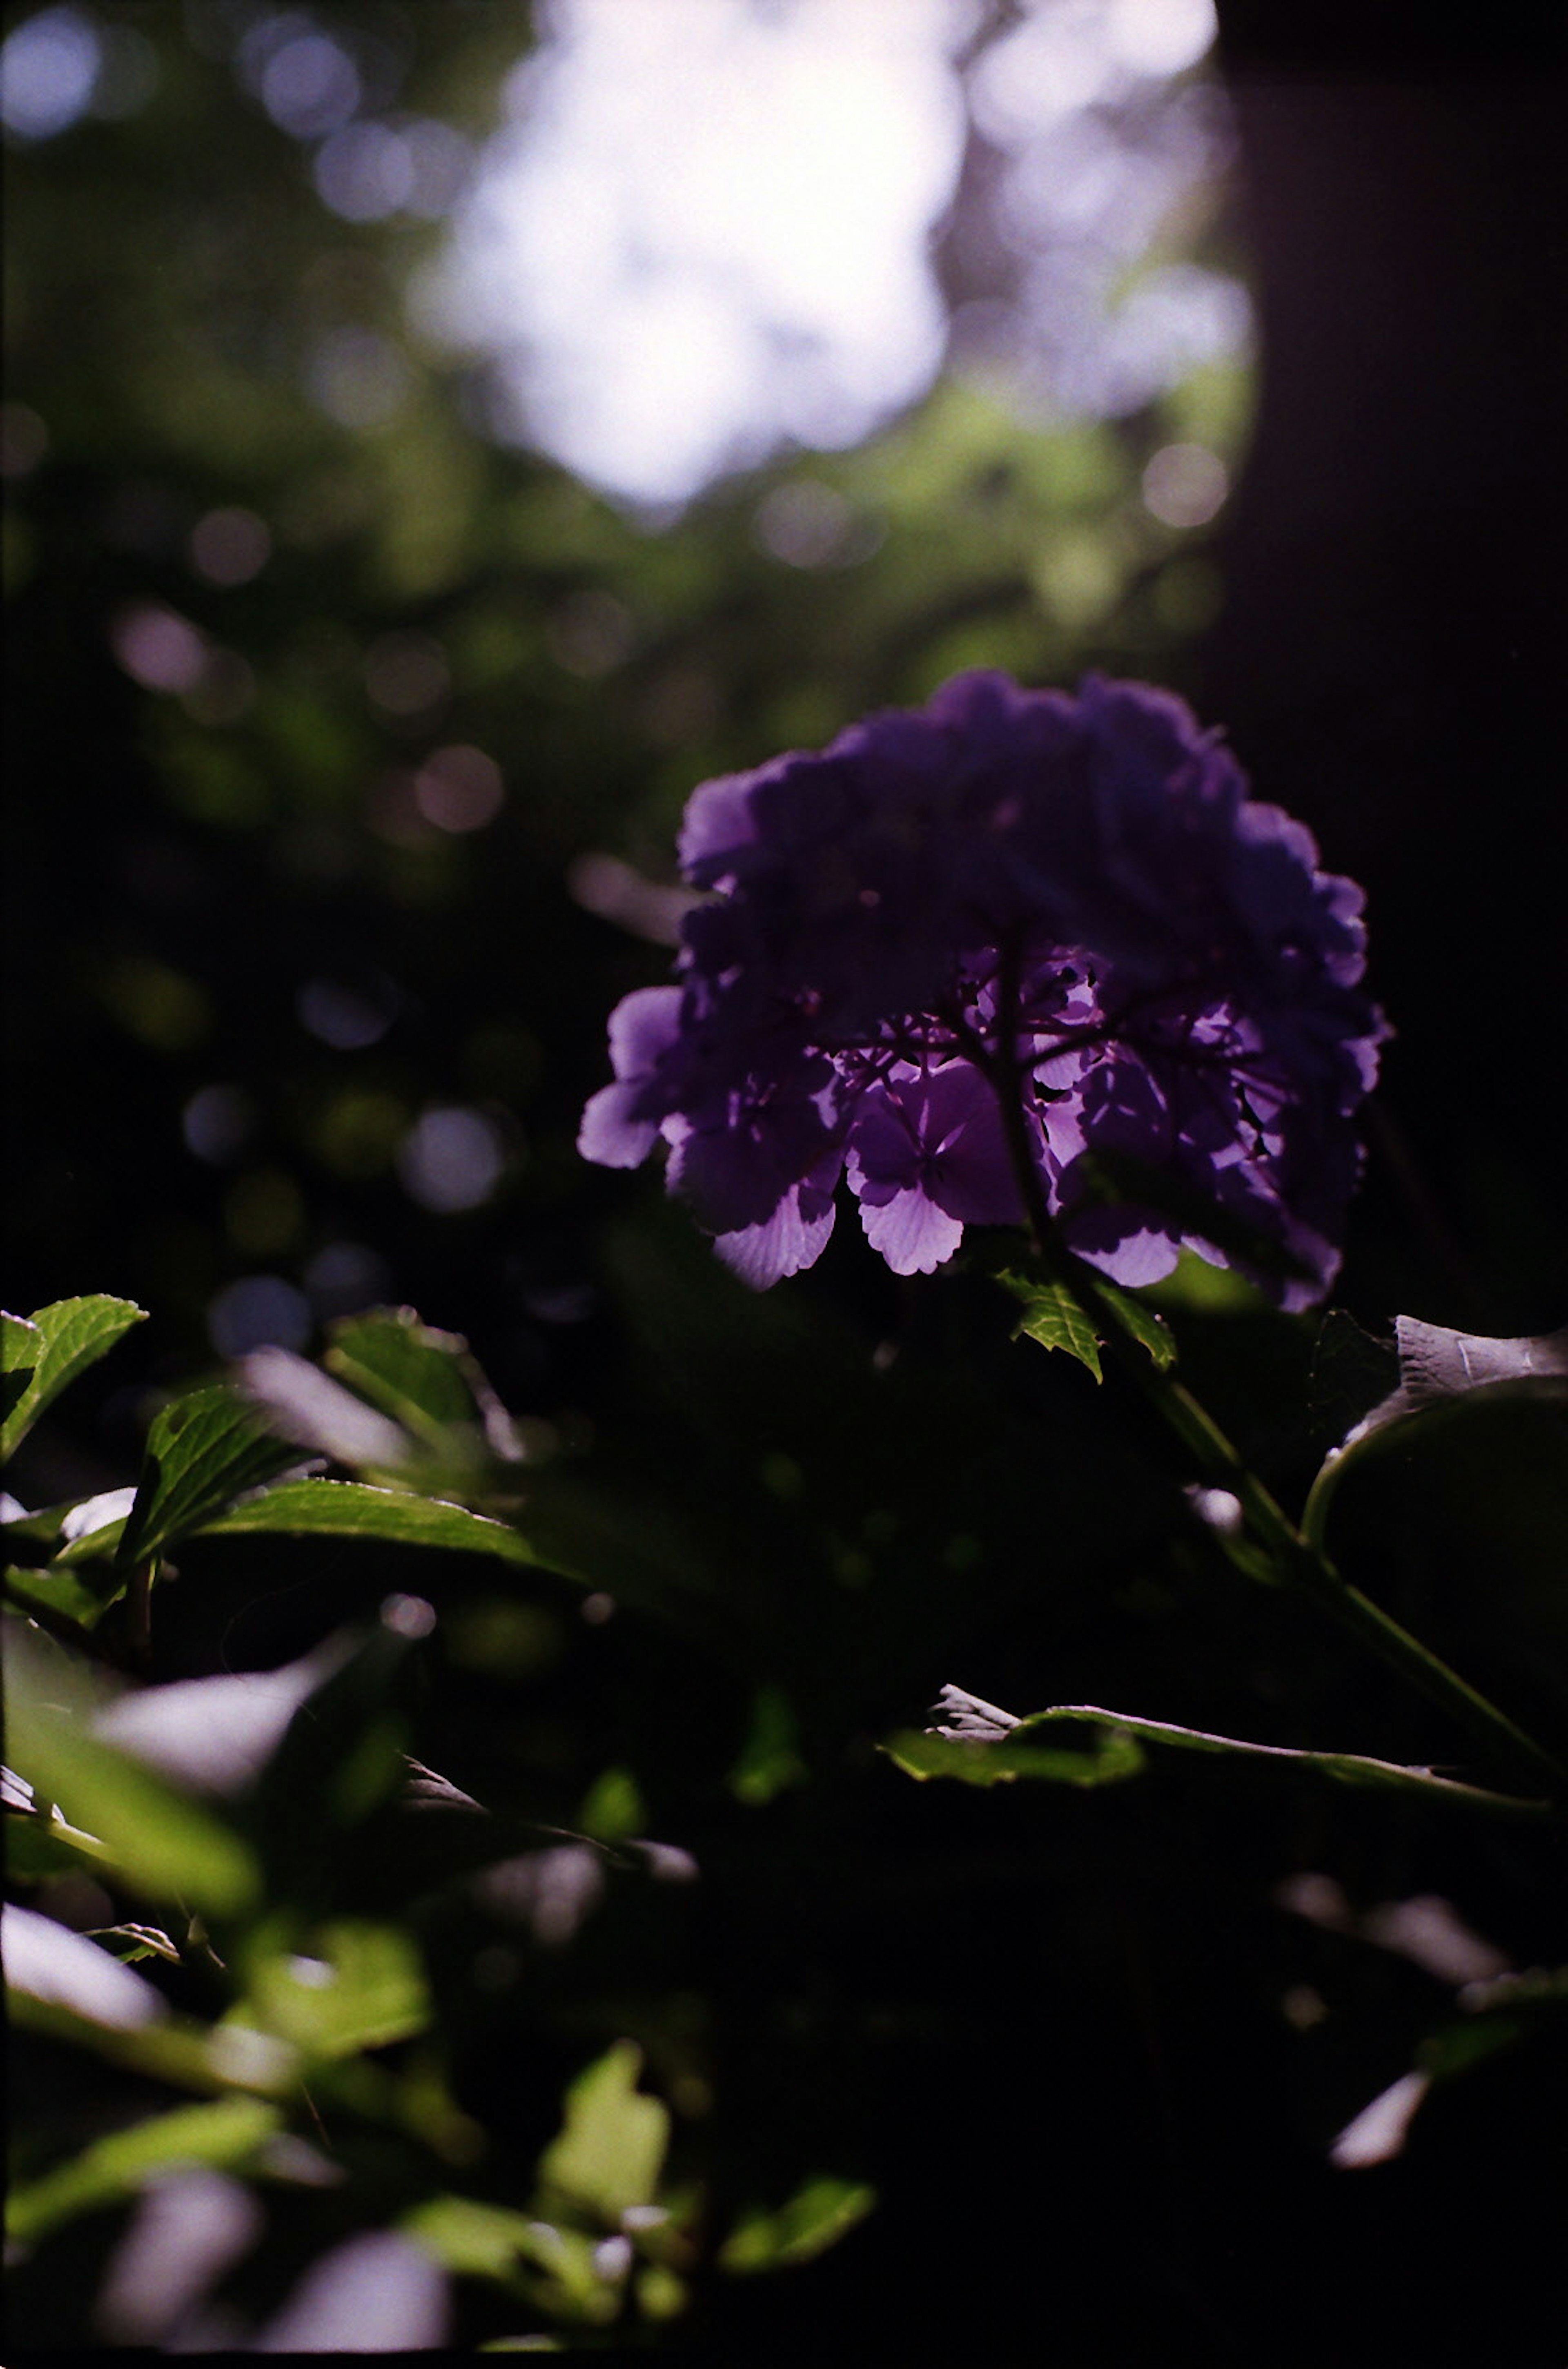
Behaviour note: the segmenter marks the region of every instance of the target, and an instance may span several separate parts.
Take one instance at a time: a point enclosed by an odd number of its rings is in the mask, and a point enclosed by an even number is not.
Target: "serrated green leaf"
[[[835,2244],[873,2210],[876,2201],[875,2190],[862,2182],[824,2176],[810,2180],[780,2209],[748,2214],[736,2226],[718,2252],[721,2267],[733,2273],[747,2274],[790,2267],[816,2258]]]
[[[162,1409],[149,1429],[136,1497],[120,1542],[118,1560],[122,1570],[137,1565],[199,1527],[242,1494],[298,1461],[298,1450],[266,1429],[251,1405],[231,1386],[218,1385],[190,1392]]]
[[[635,2086],[643,2059],[635,2043],[620,2040],[576,2078],[567,2092],[564,2127],[540,2159],[539,2175],[543,2188],[590,2211],[613,2228],[627,2209],[652,2202],[668,2145],[670,2117],[661,2100],[639,2093]]]
[[[511,1562],[559,1570],[560,1565],[536,1553],[518,1531],[508,1525],[450,1502],[362,1483],[314,1478],[281,1482],[199,1525],[203,1536],[283,1533],[337,1536],[488,1554]]]
[[[1102,1276],[1095,1276],[1095,1289],[1101,1300],[1111,1308],[1128,1336],[1146,1350],[1157,1368],[1164,1370],[1175,1362],[1177,1352],[1175,1340],[1162,1317],[1155,1310],[1141,1303],[1128,1292]]]
[[[1301,1523],[1303,1536],[1316,1548],[1323,1545],[1331,1505],[1345,1473],[1394,1441],[1403,1448],[1413,1436],[1463,1416],[1479,1401],[1489,1404],[1511,1395],[1556,1399],[1568,1406],[1568,1327],[1548,1335],[1502,1338],[1467,1334],[1402,1315],[1395,1320],[1400,1379],[1398,1388],[1373,1406],[1324,1459],[1308,1494]]]
[[[59,1649],[51,1651],[18,1625],[7,1635],[6,1703],[9,1759],[40,1802],[57,1802],[67,1819],[132,1885],[161,1899],[173,1899],[220,1917],[240,1912],[257,1896],[257,1869],[249,1847],[231,1826],[140,1761],[103,1742],[89,1731],[94,1701],[80,1673]]]
[[[1024,1304],[1024,1312],[1013,1327],[1013,1337],[1027,1336],[1049,1349],[1064,1350],[1086,1367],[1098,1383],[1103,1379],[1096,1328],[1069,1287],[1055,1281],[1037,1281],[1005,1270],[997,1278]]]
[[[7,2236],[17,2245],[32,2245],[56,2226],[83,2213],[115,2203],[175,2169],[196,2165],[229,2169],[246,2165],[281,2123],[278,2107],[254,2098],[226,2098],[173,2110],[94,2141],[74,2157],[37,2180],[13,2188],[6,2203]]]
[[[54,1302],[36,1311],[30,1320],[6,1316],[0,1344],[0,1457],[9,1457],[45,1408],[80,1373],[108,1352],[131,1327],[145,1319],[146,1312],[134,1303],[107,1295],[89,1295]]]
[[[31,1321],[0,1311],[0,1453],[8,1454],[22,1432],[17,1423],[26,1399],[32,1389],[44,1349],[40,1331]]]

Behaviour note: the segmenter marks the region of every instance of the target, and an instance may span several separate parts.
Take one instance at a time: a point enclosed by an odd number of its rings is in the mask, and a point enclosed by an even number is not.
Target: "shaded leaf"
[[[1355,1425],[1396,1388],[1399,1379],[1398,1354],[1392,1345],[1373,1339],[1344,1309],[1327,1310],[1320,1324],[1309,1380],[1309,1413],[1314,1437],[1325,1446],[1341,1442]]]
[[[1144,1745],[1291,1764],[1356,1789],[1392,1791],[1529,1818],[1550,1814],[1550,1803],[1499,1793],[1438,1776],[1428,1768],[1394,1764],[1364,1756],[1258,1744],[1088,1705],[1057,1706],[1016,1720],[957,1688],[944,1688],[944,1724],[922,1736],[901,1735],[884,1748],[911,1776],[955,1775],[983,1786],[1023,1775],[1088,1784],[1135,1773],[1142,1764]],[[1066,1722],[1100,1730],[1112,1752],[1109,1767],[1076,1752],[1043,1750],[1038,1740],[1047,1729]]]
[[[780,2209],[748,2214],[735,2226],[720,2249],[718,2260],[725,2270],[742,2274],[781,2269],[810,2260],[835,2244],[876,2207],[876,2191],[867,2185],[824,2175],[809,2181]]]
[[[1346,1470],[1394,1440],[1403,1442],[1417,1431],[1452,1418],[1478,1402],[1493,1402],[1509,1394],[1558,1399],[1568,1406],[1568,1327],[1548,1335],[1494,1338],[1453,1331],[1402,1315],[1395,1319],[1400,1385],[1368,1412],[1327,1456],[1309,1492],[1300,1527],[1311,1544],[1322,1546],[1331,1503]]]
[[[328,1370],[429,1446],[440,1447],[451,1428],[482,1423],[479,1393],[486,1387],[463,1337],[425,1325],[413,1310],[378,1309],[342,1319],[331,1328],[324,1362]]]
[[[1128,1292],[1103,1276],[1095,1276],[1095,1288],[1101,1300],[1110,1305],[1127,1334],[1147,1351],[1157,1368],[1163,1369],[1173,1364],[1177,1356],[1175,1340],[1164,1320],[1150,1307],[1146,1306]]]
[[[1144,1765],[1144,1754],[1131,1735],[1115,1733],[1095,1739],[1088,1750],[1013,1742],[1013,1731],[993,1742],[971,1735],[958,1736],[927,1732],[899,1733],[881,1747],[903,1772],[919,1780],[945,1776],[982,1788],[1028,1778],[1087,1788],[1125,1780],[1139,1774]]]
[[[119,1546],[120,1567],[129,1568],[163,1551],[247,1491],[298,1461],[296,1451],[268,1431],[244,1398],[228,1385],[215,1385],[181,1397],[161,1410],[150,1426],[135,1499]]]
[[[0,1374],[6,1379],[0,1406],[0,1457],[9,1457],[39,1415],[75,1377],[105,1354],[131,1327],[145,1319],[146,1311],[132,1302],[107,1295],[90,1295],[60,1300],[36,1311],[30,1321],[6,1316],[0,1345]]]

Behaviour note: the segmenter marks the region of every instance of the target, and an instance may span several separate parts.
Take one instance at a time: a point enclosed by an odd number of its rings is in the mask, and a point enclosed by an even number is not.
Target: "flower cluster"
[[[1383,1022],[1364,993],[1360,890],[1320,870],[1310,834],[1275,807],[1251,801],[1235,761],[1177,698],[1149,686],[1088,678],[1075,699],[979,670],[950,681],[923,711],[875,714],[818,753],[792,753],[695,791],[681,833],[683,875],[704,896],[684,918],[677,984],[633,992],[612,1015],[614,1081],[587,1104],[578,1146],[590,1161],[632,1167],[664,1139],[670,1188],[685,1197],[731,1267],[758,1288],[812,1264],[829,1239],[839,1183],[846,1179],[870,1241],[898,1273],[928,1272],[953,1255],[967,1225],[1017,1224],[1047,1209],[1065,1243],[1120,1284],[1145,1284],[1169,1273],[1181,1245],[1251,1274],[1286,1307],[1302,1307],[1328,1288],[1358,1156],[1352,1115],[1373,1082]]]

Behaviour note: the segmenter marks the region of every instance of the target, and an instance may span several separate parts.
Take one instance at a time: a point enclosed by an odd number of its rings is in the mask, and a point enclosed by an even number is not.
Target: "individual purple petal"
[[[939,1207],[919,1186],[901,1189],[866,1186],[864,1183],[857,1188],[863,1229],[869,1242],[881,1253],[893,1272],[902,1276],[932,1272],[951,1258],[962,1242],[964,1223]]]
[[[716,1236],[714,1247],[731,1271],[753,1289],[766,1289],[775,1281],[809,1268],[818,1260],[833,1230],[835,1210],[831,1191],[822,1194],[803,1184],[790,1188],[768,1219],[749,1228]]]
[[[648,1115],[649,1093],[661,1060],[678,1043],[682,993],[677,987],[654,987],[629,993],[612,1013],[609,1027],[610,1049],[616,1082],[597,1092],[584,1109],[577,1146],[583,1158],[606,1166],[635,1167],[647,1158],[659,1133],[658,1114]]]

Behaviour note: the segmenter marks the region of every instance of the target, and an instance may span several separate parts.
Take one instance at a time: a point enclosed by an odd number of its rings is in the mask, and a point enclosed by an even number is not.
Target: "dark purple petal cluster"
[[[954,1254],[967,1226],[1023,1222],[1020,1163],[1069,1246],[1124,1285],[1158,1280],[1185,1243],[1216,1264],[1242,1265],[1290,1309],[1327,1289],[1358,1158],[1353,1115],[1374,1079],[1384,1023],[1364,993],[1360,890],[1319,868],[1311,835],[1276,808],[1252,801],[1235,760],[1177,698],[1147,685],[1087,679],[1077,696],[1026,690],[984,670],[951,681],[923,711],[873,715],[818,753],[792,753],[695,791],[680,838],[684,876],[707,896],[686,915],[675,984],[629,995],[610,1023],[614,1082],[589,1102],[578,1141],[588,1159],[629,1167],[666,1143],[669,1178],[738,1273],[759,1288],[812,1264],[830,1237],[838,1186],[847,1181],[868,1238],[898,1273],[929,1272]]]

